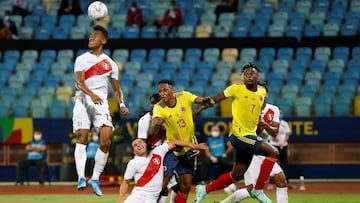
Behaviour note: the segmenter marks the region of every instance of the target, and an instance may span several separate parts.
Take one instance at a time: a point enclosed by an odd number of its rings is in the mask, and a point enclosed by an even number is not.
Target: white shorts
[[[124,202],[125,203],[157,203],[158,197],[159,196],[153,196],[145,194],[140,191],[138,192],[133,192],[128,196]]]
[[[114,128],[112,123],[112,119],[109,111],[109,107],[107,99],[103,99],[103,104],[96,104],[91,100],[90,96],[78,92],[74,98],[75,102],[73,110],[73,119],[72,117],[73,125],[73,131],[75,132],[80,129],[90,129],[91,124],[98,130],[104,125]]]
[[[244,175],[244,181],[246,186],[251,185],[255,185],[257,180],[259,176],[261,165],[263,161],[265,158],[265,156],[255,155],[254,155],[248,168]],[[270,174],[270,178],[283,171],[279,165],[278,163],[275,163]]]

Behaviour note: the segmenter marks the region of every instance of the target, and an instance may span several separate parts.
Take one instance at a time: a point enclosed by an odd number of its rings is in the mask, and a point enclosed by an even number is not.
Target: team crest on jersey
[[[273,114],[268,114],[266,115],[267,119],[267,120],[272,121],[274,116]]]
[[[180,109],[181,112],[185,112],[186,110],[186,109],[183,105]]]
[[[260,101],[263,101],[264,97],[263,99],[263,96],[260,95],[259,97]]]
[[[152,160],[154,164],[159,165],[161,162],[162,161],[158,158],[155,158]]]

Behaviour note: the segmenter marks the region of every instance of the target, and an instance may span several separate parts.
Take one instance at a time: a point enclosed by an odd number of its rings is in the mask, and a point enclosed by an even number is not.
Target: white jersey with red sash
[[[127,166],[124,176],[124,180],[130,180],[134,178],[136,185],[132,191],[132,195],[136,193],[144,193],[151,196],[158,197],[162,187],[163,175],[164,174],[163,169],[163,159],[165,155],[168,151],[169,147],[167,143],[163,143],[163,144],[157,147],[150,151],[149,155],[146,157],[135,156],[134,159],[130,160]]]
[[[98,90],[97,93],[107,94],[105,95],[98,95],[102,98],[107,98],[108,86],[108,82],[110,78],[113,79],[118,80],[118,75],[119,73],[117,64],[113,61],[110,57],[103,53],[101,55],[97,56],[89,52],[86,52],[76,58],[74,66],[74,72],[81,71],[85,72],[85,83],[89,89],[94,90]]]
[[[274,122],[280,122],[279,119],[280,112],[278,107],[274,105],[270,104],[267,103],[263,110],[262,111],[261,116],[267,124],[271,125]],[[267,133],[265,129],[261,128],[260,127],[257,131],[257,134],[262,137],[262,138],[267,139],[269,138],[269,134]]]

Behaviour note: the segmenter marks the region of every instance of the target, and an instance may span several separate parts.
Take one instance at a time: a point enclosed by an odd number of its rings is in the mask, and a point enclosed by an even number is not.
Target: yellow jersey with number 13
[[[256,135],[256,131],[260,116],[263,104],[265,98],[267,93],[265,88],[258,85],[257,91],[255,92],[248,90],[244,84],[235,84],[228,87],[224,90],[224,97],[232,99],[232,116],[233,116],[231,133],[238,137],[249,135]]]
[[[190,93],[191,92],[183,91],[175,94],[176,100],[176,105],[173,107],[168,107],[165,103],[161,101],[154,106],[153,114],[152,118],[159,117],[164,118],[165,120],[164,126],[166,130],[166,135],[165,142],[173,140],[180,140],[189,142],[193,143],[193,137],[195,133],[193,118],[192,111],[192,106],[194,103],[197,96]],[[184,148],[179,152],[174,155],[183,155],[190,148]]]

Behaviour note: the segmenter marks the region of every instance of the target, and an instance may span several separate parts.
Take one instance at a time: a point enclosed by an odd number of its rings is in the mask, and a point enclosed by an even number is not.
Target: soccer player
[[[110,80],[115,97],[119,103],[120,109],[124,116],[128,114],[128,110],[125,106],[123,96],[118,79],[118,68],[116,64],[110,57],[103,53],[103,47],[107,41],[108,33],[106,29],[100,26],[95,26],[89,38],[88,46],[90,51],[83,54],[76,58],[74,68],[77,89],[75,97],[75,103],[73,111],[73,129],[77,136],[77,142],[74,153],[76,168],[78,176],[78,183],[77,187],[80,191],[86,189],[87,185],[84,172],[86,160],[86,146],[88,142],[88,136],[90,127],[92,124],[99,133],[100,139],[100,146],[95,155],[95,162],[92,177],[87,183],[93,188],[95,195],[102,196],[102,192],[100,188],[99,177],[105,167],[109,153],[108,153],[114,129],[111,118],[107,99],[108,95],[108,81]]]
[[[170,80],[161,80],[158,84],[158,91],[161,97],[161,101],[155,105],[151,125],[151,134],[159,131],[163,127],[165,127],[166,133],[165,142],[176,140],[180,140],[193,143],[195,134],[194,129],[192,106],[194,103],[209,106],[213,105],[212,99],[207,97],[199,97],[190,93],[190,92],[185,91],[174,93],[174,83]],[[164,174],[163,188],[162,193],[166,193],[168,183],[173,174],[174,169],[179,176],[180,181],[179,186],[179,190],[176,195],[174,201],[178,203],[186,202],[191,187],[193,174],[194,172],[195,158],[193,155],[194,151],[187,147],[182,147],[172,152],[168,153],[164,159],[164,167],[166,167]]]
[[[206,143],[198,144],[194,144],[190,142],[186,142],[178,140],[170,141],[159,146],[150,151],[150,145],[148,145],[145,139],[136,138],[132,142],[132,148],[135,155],[134,159],[130,160],[127,166],[124,176],[124,180],[120,186],[119,197],[117,203],[156,203],[160,192],[162,187],[164,173],[163,160],[166,153],[170,150],[174,150],[176,146],[181,146],[190,148],[198,150],[203,150],[207,149]],[[130,196],[125,199],[125,195],[129,188],[130,182],[133,178],[136,184]]]
[[[161,100],[159,93],[155,93],[150,96],[151,110],[141,117],[138,122],[138,127],[137,136],[138,138],[147,139],[150,146],[158,146],[162,144],[163,138],[165,135],[165,131],[158,132],[157,134],[149,136],[149,132],[151,120],[151,118],[153,114],[153,106]]]
[[[265,158],[264,156],[258,155],[254,155],[251,162],[249,167],[245,173],[244,177],[246,188],[239,189],[219,203],[233,203],[238,202],[244,199],[251,197],[250,193],[257,182],[259,175],[261,165]],[[260,121],[259,126],[257,131],[259,136],[260,136],[266,140],[270,137],[276,137],[279,132],[280,121],[279,110],[277,106],[271,104],[265,103],[266,104],[262,112]],[[271,171],[270,175],[270,179],[277,187],[276,195],[278,203],[288,203],[287,186],[285,174],[281,168],[278,163],[275,163]],[[272,202],[265,194],[267,202]]]
[[[244,84],[235,84],[228,87],[221,93],[212,98],[215,102],[219,102],[227,98],[232,98],[232,115],[233,117],[230,141],[234,148],[234,161],[235,163],[232,171],[222,175],[217,179],[205,185],[196,185],[196,203],[200,203],[205,198],[206,194],[212,191],[224,188],[230,184],[241,179],[249,166],[253,155],[256,154],[261,154],[266,156],[266,159],[262,162],[258,179],[254,188],[251,192],[251,195],[263,202],[267,201],[262,189],[269,176],[274,164],[277,160],[278,156],[278,152],[262,138],[257,136],[256,132],[267,92],[263,86],[258,85],[259,70],[254,64],[248,63],[243,68],[244,80]],[[201,106],[193,112],[197,113],[207,107],[205,106]]]

